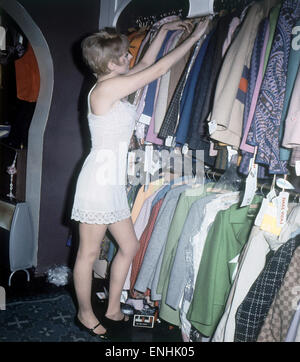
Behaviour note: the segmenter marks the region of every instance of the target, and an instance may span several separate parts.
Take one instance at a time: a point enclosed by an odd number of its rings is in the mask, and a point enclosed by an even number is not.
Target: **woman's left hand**
[[[161,27],[165,30],[184,30],[189,32],[193,29],[193,25],[191,21],[187,20],[183,21],[184,20],[177,20],[179,21],[175,21],[168,23],[165,24]]]

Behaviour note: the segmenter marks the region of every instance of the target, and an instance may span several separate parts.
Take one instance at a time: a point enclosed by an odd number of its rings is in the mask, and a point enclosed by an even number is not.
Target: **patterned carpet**
[[[71,297],[67,292],[63,292],[37,297],[31,297],[24,300],[7,303],[6,310],[0,311],[0,342],[91,342],[99,342],[99,338],[91,336],[74,325],[74,318],[76,311],[75,306]]]

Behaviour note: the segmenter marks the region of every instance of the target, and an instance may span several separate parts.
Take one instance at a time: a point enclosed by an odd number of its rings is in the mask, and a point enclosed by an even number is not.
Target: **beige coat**
[[[245,19],[236,37],[229,48],[224,60],[218,80],[215,95],[211,118],[217,125],[217,129],[211,136],[211,138],[237,148],[239,147],[241,139],[243,114],[244,106],[241,102],[235,102],[238,90],[244,67],[246,65],[250,66],[252,52],[259,25],[264,16],[264,11],[262,3],[255,3],[248,11]]]

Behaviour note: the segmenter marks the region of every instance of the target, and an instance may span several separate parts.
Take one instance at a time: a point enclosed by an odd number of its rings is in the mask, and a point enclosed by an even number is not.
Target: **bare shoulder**
[[[112,86],[108,80],[106,80],[96,85],[92,91],[90,95],[90,100],[91,110],[93,114],[98,115],[102,115],[108,112],[113,105],[119,100],[115,98]]]
[[[91,94],[91,106],[93,110],[95,106],[95,114],[102,114],[106,112],[117,102],[131,94],[140,88],[144,86],[152,81],[157,78],[150,71],[151,66],[145,70],[132,74],[121,74],[108,79],[102,81],[96,86]]]

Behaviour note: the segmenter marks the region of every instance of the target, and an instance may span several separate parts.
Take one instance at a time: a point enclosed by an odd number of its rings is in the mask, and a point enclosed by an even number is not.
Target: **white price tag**
[[[165,144],[167,147],[171,147],[172,146],[173,138],[172,136],[167,136],[165,140]]]
[[[289,182],[285,179],[281,178],[276,180],[276,185],[281,188],[284,189],[294,189],[294,186]]]
[[[209,134],[212,135],[217,129],[217,124],[215,120],[211,120],[208,124],[209,130]]]
[[[183,145],[182,150],[182,154],[187,154],[189,150],[189,147],[187,143]]]
[[[146,172],[150,172],[152,171],[152,167],[153,151],[153,146],[151,145],[146,145],[145,148],[145,156],[144,171]]]
[[[277,224],[280,228],[281,227],[286,223],[288,208],[289,193],[287,192],[280,192],[279,196],[277,198]]]
[[[246,180],[246,186],[244,195],[243,200],[240,206],[241,207],[243,207],[251,204],[252,201],[254,196],[257,189],[257,179],[258,165],[254,163],[254,159],[252,159],[251,162],[251,168]]]
[[[295,161],[295,171],[297,176],[300,176],[300,161]]]
[[[147,115],[143,114],[142,114],[139,119],[139,123],[140,122],[146,125],[150,125],[151,119],[151,117]]]
[[[171,146],[173,149],[176,145],[176,137],[173,137],[172,143]]]
[[[135,176],[135,152],[130,151],[129,153],[128,151],[128,163],[127,174],[130,176]]]

